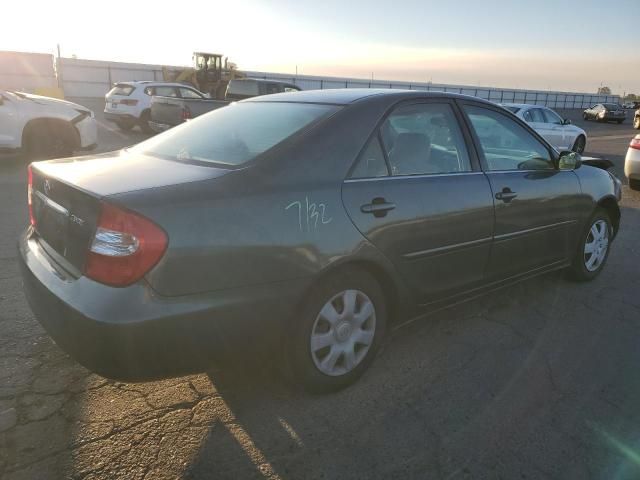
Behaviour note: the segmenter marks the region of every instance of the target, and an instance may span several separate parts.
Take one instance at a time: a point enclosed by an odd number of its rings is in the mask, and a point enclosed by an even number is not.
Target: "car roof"
[[[163,86],[186,87],[194,89],[196,88],[192,85],[187,83],[173,82],[155,81],[145,80],[143,81],[125,81],[115,82],[114,85],[123,85],[138,86],[142,85],[151,86]]]
[[[431,92],[416,90],[384,89],[352,88],[343,88],[341,89],[307,90],[283,93],[254,97],[242,101],[245,102],[281,102],[304,103],[316,103],[340,105],[346,105],[367,99],[385,97],[390,100],[400,101],[405,99],[418,98],[454,98],[465,99],[495,105],[494,103],[475,97],[446,92]]]
[[[506,107],[512,107],[521,109],[536,108],[548,108],[548,107],[541,105],[530,104],[510,103],[502,103],[500,104]]]

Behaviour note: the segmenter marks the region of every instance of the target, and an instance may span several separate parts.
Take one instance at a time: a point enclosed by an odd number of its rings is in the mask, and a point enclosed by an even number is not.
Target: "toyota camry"
[[[338,390],[357,379],[371,364],[388,328],[422,316],[426,311],[546,272],[565,269],[577,280],[593,280],[604,267],[620,222],[620,182],[607,171],[584,164],[577,153],[555,150],[527,124],[499,106],[470,96],[412,91],[348,89],[283,93],[242,101],[207,114],[131,148],[113,153],[30,164],[28,175],[29,226],[18,241],[26,295],[34,313],[53,339],[83,365],[105,376],[125,380],[145,380],[205,370],[218,355],[264,347],[293,372],[294,381],[312,391]]]

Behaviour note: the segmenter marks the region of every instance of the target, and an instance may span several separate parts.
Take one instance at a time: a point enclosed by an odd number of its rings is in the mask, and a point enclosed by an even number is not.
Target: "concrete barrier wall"
[[[19,90],[30,92],[34,92],[39,89],[50,88],[57,86],[57,81],[54,69],[54,62],[53,55],[47,54],[0,51],[0,89]]]
[[[249,77],[286,81],[298,85],[303,89],[360,88],[389,88],[451,92],[474,96],[500,103],[530,103],[565,109],[582,109],[597,103],[608,102],[620,103],[620,97],[616,95],[598,95],[586,93],[496,88],[471,86],[378,80],[300,75],[292,75],[264,72],[251,71],[247,73]],[[163,80],[162,65],[113,62],[66,58],[59,58],[57,65],[57,70],[65,95],[69,97],[100,98],[104,96],[115,82],[138,80]],[[16,70],[15,65],[4,66],[0,62],[0,81],[4,78],[18,78],[25,70]],[[54,81],[52,62],[48,71],[45,67],[46,61],[38,60],[37,72],[42,71],[42,82],[50,84]],[[50,61],[51,55],[41,55]],[[168,66],[171,69],[179,67]]]

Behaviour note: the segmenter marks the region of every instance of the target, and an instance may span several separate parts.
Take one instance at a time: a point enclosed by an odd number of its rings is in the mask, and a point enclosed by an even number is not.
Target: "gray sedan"
[[[354,381],[370,366],[389,326],[406,322],[431,310],[542,273],[565,268],[577,280],[593,280],[603,268],[620,223],[620,182],[606,171],[583,164],[576,152],[558,152],[529,126],[499,106],[477,99],[458,95],[410,91],[349,89],[286,93],[252,99],[221,108],[124,151],[81,158],[35,163],[29,167],[30,224],[18,242],[26,295],[36,316],[57,343],[85,366],[105,376],[125,380],[145,380],[207,369],[213,359],[261,349],[291,370],[297,383],[313,391],[337,390]]]

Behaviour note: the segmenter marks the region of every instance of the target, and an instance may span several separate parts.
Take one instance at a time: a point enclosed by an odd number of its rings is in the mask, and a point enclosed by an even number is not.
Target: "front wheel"
[[[385,298],[379,284],[371,275],[359,269],[350,269],[328,277],[314,289],[292,325],[293,334],[289,339],[289,359],[296,382],[309,391],[318,393],[334,391],[344,388],[358,379],[370,365],[374,358],[384,336],[387,316]]]
[[[608,257],[610,244],[613,231],[610,218],[604,209],[598,208],[587,225],[587,227],[582,236],[571,267],[572,277],[579,281],[588,281],[594,279],[602,270]]]
[[[580,135],[576,140],[572,148],[573,151],[577,153],[581,154],[584,152],[586,144],[586,140],[584,136]]]
[[[583,113],[583,120],[588,121],[589,119],[588,115],[586,114],[588,113]]]
[[[617,122],[619,125],[623,123],[623,120],[617,120]]]
[[[640,191],[640,180],[636,179],[629,179],[629,185],[630,189],[638,191]]]
[[[635,117],[634,120],[633,125],[635,129],[639,129],[640,131],[640,115],[639,117]]]

